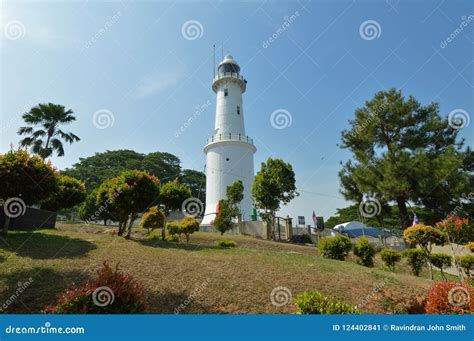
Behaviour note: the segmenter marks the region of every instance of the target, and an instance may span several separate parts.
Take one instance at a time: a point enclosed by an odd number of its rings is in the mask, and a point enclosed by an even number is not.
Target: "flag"
[[[414,216],[412,226],[418,225],[420,223],[418,218],[415,213]]]
[[[313,209],[313,212],[312,217],[314,224],[315,228],[317,225],[317,218],[315,213]]]

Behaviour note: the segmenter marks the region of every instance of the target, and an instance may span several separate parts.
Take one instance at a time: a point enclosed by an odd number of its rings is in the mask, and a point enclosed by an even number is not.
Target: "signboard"
[[[302,225],[305,226],[305,217],[303,216],[298,216],[298,225]]]

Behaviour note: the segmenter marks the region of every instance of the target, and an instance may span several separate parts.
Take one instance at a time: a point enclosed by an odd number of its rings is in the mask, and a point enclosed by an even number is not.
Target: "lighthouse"
[[[257,151],[252,139],[246,135],[244,121],[244,112],[242,94],[246,91],[247,81],[240,73],[240,67],[231,55],[226,55],[217,68],[217,73],[213,80],[212,88],[216,95],[216,104],[215,125],[213,133],[208,139],[204,149],[206,156],[206,210],[201,225],[210,225],[215,218],[218,207],[219,200],[226,199],[226,189],[236,181],[241,180],[244,187],[244,196],[240,206],[243,220],[249,220],[252,208],[251,188],[254,176],[253,154]]]

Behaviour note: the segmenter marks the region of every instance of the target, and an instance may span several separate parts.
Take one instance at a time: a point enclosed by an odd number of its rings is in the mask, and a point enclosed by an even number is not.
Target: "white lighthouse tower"
[[[236,181],[241,180],[244,187],[244,198],[240,205],[243,220],[249,220],[252,207],[251,188],[254,176],[253,155],[256,151],[253,140],[246,135],[244,124],[244,113],[242,95],[245,91],[247,82],[240,72],[240,68],[231,55],[226,55],[223,60],[218,66],[217,74],[214,78],[212,88],[217,95],[216,108],[215,128],[213,134],[208,140],[204,148],[206,156],[206,211],[201,225],[210,225],[214,219],[219,200],[226,198],[226,189]]]

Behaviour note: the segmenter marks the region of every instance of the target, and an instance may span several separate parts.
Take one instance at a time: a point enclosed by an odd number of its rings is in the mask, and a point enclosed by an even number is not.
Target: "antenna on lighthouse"
[[[215,77],[215,73],[216,69],[215,66],[215,44],[213,44],[213,80]]]

